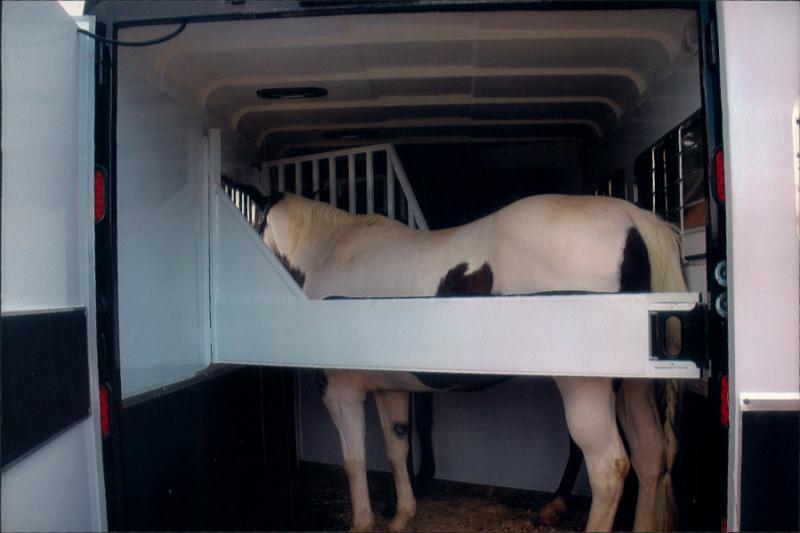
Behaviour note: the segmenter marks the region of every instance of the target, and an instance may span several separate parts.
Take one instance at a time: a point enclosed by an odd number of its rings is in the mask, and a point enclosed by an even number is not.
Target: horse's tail
[[[666,223],[651,213],[638,208],[631,204],[626,204],[626,210],[643,239],[649,255],[651,274],[651,291],[656,292],[685,292],[687,289],[683,274],[678,229]],[[674,530],[676,526],[676,507],[671,474],[678,450],[678,442],[676,434],[676,415],[681,389],[679,380],[666,380],[661,391],[664,416],[663,421],[663,433],[665,452],[665,471],[658,487],[655,522],[656,529],[662,531]],[[680,325],[670,327],[667,332],[668,344],[674,343],[680,346]]]
[[[677,228],[665,222],[655,215],[649,212],[639,208],[628,202],[624,202],[624,206],[634,225],[644,240],[650,260],[651,292],[686,292],[686,286],[683,275],[679,236]]]

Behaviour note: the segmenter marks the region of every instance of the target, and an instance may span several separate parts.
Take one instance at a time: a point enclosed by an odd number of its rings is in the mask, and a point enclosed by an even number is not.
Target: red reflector
[[[108,388],[104,385],[100,385],[100,404],[101,426],[101,432],[103,437],[107,437],[110,433],[110,420],[109,413],[110,409]]]
[[[720,148],[715,152],[714,159],[717,198],[720,202],[724,202],[726,198],[725,183],[724,160],[724,151]]]
[[[721,416],[720,421],[724,427],[729,427],[729,379],[727,374],[722,376],[720,383]]]
[[[96,168],[95,173],[94,193],[95,199],[94,209],[95,223],[99,222],[104,219],[105,209],[105,177],[103,171]]]

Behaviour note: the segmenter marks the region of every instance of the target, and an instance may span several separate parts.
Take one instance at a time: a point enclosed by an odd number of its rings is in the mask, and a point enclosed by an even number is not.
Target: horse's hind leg
[[[323,400],[339,433],[345,468],[349,484],[352,513],[352,530],[365,531],[374,529],[374,516],[371,508],[367,484],[365,456],[365,425],[364,404],[366,390],[357,373],[347,372],[326,372],[327,379],[324,383]]]
[[[407,529],[409,523],[416,513],[416,501],[412,490],[406,461],[409,453],[409,422],[408,415],[409,393],[404,391],[375,391],[374,395],[379,414],[385,441],[387,456],[393,470],[397,499],[397,508],[395,516],[388,526],[391,531],[401,531]]]
[[[672,487],[660,487],[665,475],[665,452],[663,429],[660,424],[658,410],[655,399],[653,382],[649,380],[624,380],[617,397],[617,412],[619,420],[629,444],[631,453],[631,462],[639,482],[637,501],[634,524],[634,531],[650,531],[667,528],[671,530],[672,501],[671,494],[660,493]]]
[[[615,398],[611,378],[584,378],[560,377],[555,379],[563,399],[567,422],[570,434],[584,454],[592,493],[592,499],[586,531],[611,531],[614,519],[630,464],[617,428],[615,414]]]

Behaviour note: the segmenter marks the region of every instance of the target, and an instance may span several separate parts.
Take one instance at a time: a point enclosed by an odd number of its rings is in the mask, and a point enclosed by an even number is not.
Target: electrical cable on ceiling
[[[162,43],[175,37],[181,33],[187,26],[187,20],[183,20],[178,28],[172,32],[162,37],[155,39],[144,41],[123,41],[107,38],[88,31],[83,29],[78,29],[79,33],[86,35],[93,39],[104,43],[118,46],[137,47],[149,46]]]

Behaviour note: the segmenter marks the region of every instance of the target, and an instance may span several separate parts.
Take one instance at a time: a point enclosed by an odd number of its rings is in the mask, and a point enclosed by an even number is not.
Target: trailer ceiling
[[[191,23],[178,37],[157,46],[120,49],[120,61],[180,99],[217,118],[245,138],[264,147],[270,157],[373,142],[487,142],[575,140],[589,145],[597,142],[621,123],[672,71],[697,52],[695,11],[676,9],[639,9],[629,10],[453,12],[343,15]],[[327,96],[301,99],[263,99],[255,93],[262,88],[320,87],[327,91]],[[124,40],[145,40],[169,33],[173,25],[127,27],[119,33]]]

